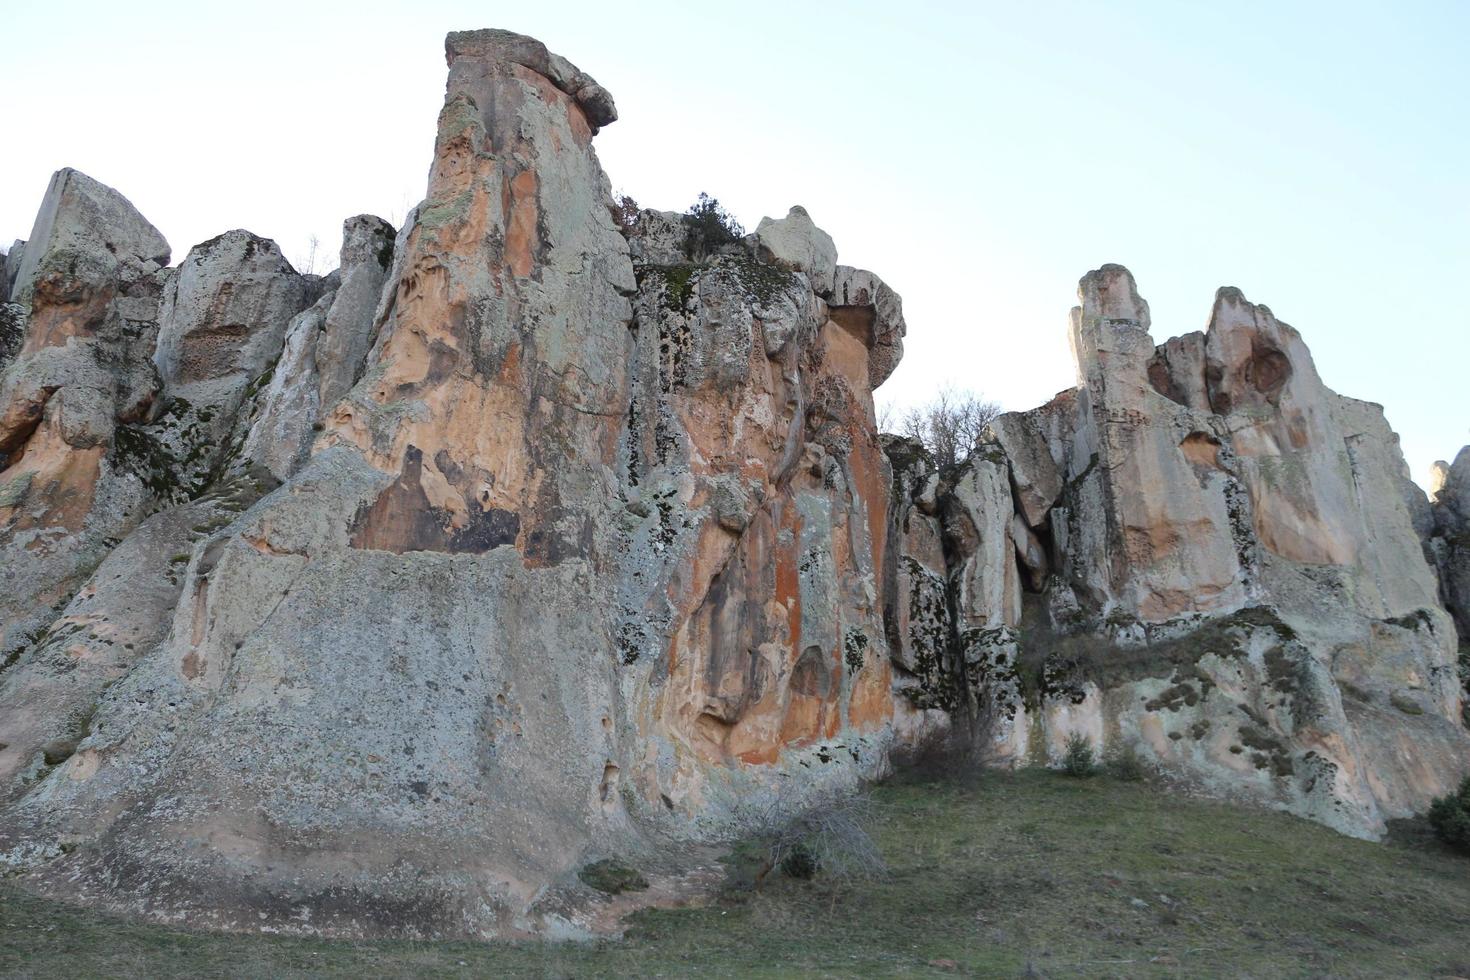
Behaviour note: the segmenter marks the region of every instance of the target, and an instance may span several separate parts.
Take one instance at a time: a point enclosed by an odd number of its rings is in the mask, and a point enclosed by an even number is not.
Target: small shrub
[[[625,237],[631,233],[637,221],[640,209],[637,201],[627,194],[618,194],[609,208],[614,224]]]
[[[759,806],[746,807],[745,818],[754,831],[754,839],[737,847],[735,857],[742,860],[754,856],[756,866],[751,870],[750,882],[757,886],[773,871],[797,879],[808,880],[819,874],[842,881],[877,876],[886,869],[881,853],[869,830],[875,818],[875,805],[867,792],[835,793],[793,805],[779,793]]]
[[[978,784],[988,773],[1008,763],[997,743],[998,726],[1005,710],[996,700],[992,691],[985,691],[971,704],[967,716],[955,716],[952,726],[927,738],[915,745],[896,749],[892,755],[894,781],[913,784],[949,782],[965,785]]]
[[[578,874],[579,878],[590,887],[602,892],[615,895],[627,891],[640,891],[649,888],[649,882],[637,871],[616,858],[610,858],[594,862],[583,867]]]
[[[1466,777],[1461,783],[1456,793],[1435,799],[1432,803],[1428,812],[1429,823],[1441,840],[1459,850],[1470,853],[1470,777]]]
[[[891,755],[893,767],[892,780],[899,783],[919,785],[952,782],[963,784],[978,782],[985,774],[986,760],[973,741],[962,732],[951,729],[935,735],[916,744],[895,749]]]
[[[785,856],[780,865],[780,871],[786,876],[802,880],[809,880],[815,876],[820,867],[818,859],[814,854],[803,845],[798,844]]]
[[[1135,746],[1130,745],[1112,754],[1106,761],[1105,768],[1109,776],[1117,780],[1127,782],[1140,782],[1146,780],[1152,773],[1151,767],[1139,752]]]
[[[683,217],[686,232],[685,251],[692,260],[701,261],[727,245],[735,243],[744,237],[745,230],[728,211],[721,206],[717,199],[701,192],[696,202],[691,206]]]
[[[1089,739],[1080,733],[1074,732],[1067,737],[1062,760],[1062,770],[1069,776],[1081,778],[1093,776],[1097,767],[1094,750]]]

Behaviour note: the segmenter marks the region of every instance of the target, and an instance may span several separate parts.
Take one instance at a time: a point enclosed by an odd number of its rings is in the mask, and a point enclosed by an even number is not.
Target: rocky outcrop
[[[292,319],[306,304],[313,284],[294,270],[273,241],[237,229],[194,247],[173,277],[162,301],[160,333],[153,358],[162,380],[169,425],[156,427],[153,434],[171,479],[192,497],[218,477],[221,466],[237,453],[244,433],[237,431],[241,407],[269,381],[281,355],[285,334]]]
[[[25,303],[6,307],[0,326],[4,349],[15,352],[0,374],[0,626],[0,663],[11,662],[36,640],[111,547],[142,518],[148,493],[131,472],[126,427],[147,417],[154,408],[159,384],[149,359],[157,330],[159,297],[167,277],[158,264],[168,260],[168,248],[151,225],[117,193],[70,169],[53,176],[22,261],[16,293]]]
[[[1406,467],[1380,407],[1337,395],[1325,388],[1298,333],[1234,289],[1220,289],[1208,331],[1154,345],[1148,311],[1125,268],[1107,265],[1083,278],[1071,327],[1080,384],[1041,409],[999,417],[964,467],[941,482],[953,623],[956,692],[987,725],[995,754],[1019,764],[1057,759],[1069,734],[1080,733],[1107,751],[1134,749],[1177,778],[1218,794],[1262,799],[1357,835],[1376,836],[1387,819],[1417,812],[1470,768],[1470,739],[1461,723],[1455,626],[1438,601],[1436,579],[1420,544]]]
[[[807,211],[799,206],[793,206],[784,219],[763,218],[756,230],[755,234],[762,256],[782,268],[806,274],[814,290],[821,296],[827,296],[833,291],[837,265],[837,251],[832,238],[815,225]]]
[[[1432,505],[1430,517],[1429,545],[1438,569],[1444,604],[1454,618],[1462,640],[1470,638],[1470,447],[1464,447],[1451,464],[1441,461],[1435,463],[1430,490]],[[1470,684],[1470,669],[1465,680]]]
[[[4,283],[0,287],[0,292],[4,293],[7,302],[18,298],[16,294],[16,284],[25,252],[26,241],[15,240],[6,254],[5,275]]]
[[[640,262],[633,320],[636,376],[627,422],[627,524],[639,562],[623,572],[625,620],[618,629],[626,663],[670,676],[649,695],[647,732],[666,744],[670,760],[692,750],[690,763],[650,772],[642,785],[659,791],[683,817],[734,810],[741,795],[759,792],[763,776],[733,779],[719,769],[770,765],[789,772],[814,764],[837,775],[878,771],[890,709],[890,673],[877,588],[883,562],[889,475],[874,425],[869,364],[873,336],[834,315],[805,271],[764,262],[757,235],[703,264]],[[668,217],[646,212],[637,224],[659,235]],[[669,246],[656,239],[641,254],[668,257]]]
[[[694,262],[681,217],[645,211],[628,241],[611,222],[608,183],[591,148],[592,134],[615,118],[610,96],[583,73],[531,40],[499,31],[449,36],[449,81],[426,198],[399,236],[375,218],[347,222],[340,274],[319,284],[295,274],[270,241],[237,231],[200,246],[166,280],[156,345],[156,407],[133,423],[148,450],[154,516],[131,534],[10,673],[0,704],[38,704],[11,719],[10,795],[0,849],[37,887],[130,910],[226,926],[363,934],[572,935],[607,929],[606,899],[580,882],[578,869],[610,855],[639,863],[662,901],[694,887],[705,843],[738,830],[765,801],[788,805],[883,772],[894,712],[881,597],[891,475],[875,429],[871,391],[895,366],[904,327],[899,297],[870,272],[835,266],[835,248],[799,208],[789,217],[819,249],[777,259],[756,234]],[[90,669],[60,681],[66,656],[87,657]],[[126,604],[133,575],[153,585]]]
[[[126,285],[145,278],[168,264],[171,249],[158,231],[142,217],[120,193],[73,169],[65,168],[53,174],[29,240],[12,247],[15,263],[9,297],[16,302],[30,305],[37,280],[67,266],[69,275],[79,275],[99,280],[114,278]],[[73,262],[82,266],[83,271],[73,271]]]
[[[1077,730],[1109,750],[1132,745],[1175,776],[1215,793],[1261,799],[1368,837],[1448,785],[1470,759],[1453,669],[1456,636],[1417,533],[1436,519],[1408,495],[1396,442],[1377,407],[1328,392],[1295,331],[1233,290],[1220,291],[1209,331],[1154,345],[1147,306],[1121,266],[1088,274],[1071,324],[1080,384],[1039,409],[999,417],[963,465],[938,468],[917,442],[878,434],[871,395],[899,363],[906,327],[899,296],[873,273],[839,264],[833,242],[799,206],[746,236],[690,234],[697,216],[650,210],[618,220],[591,139],[617,116],[607,90],[535,40],[500,30],[449,35],[449,76],[425,198],[398,231],[368,215],[346,221],[340,269],[326,278],[298,275],[268,238],[232,230],[163,270],[155,231],[115,193],[68,170],[57,176],[28,247],[27,306],[3,307],[25,340],[0,382],[0,536],[7,590],[0,598],[0,861],[33,889],[129,912],[197,925],[357,936],[582,936],[610,930],[631,905],[676,901],[719,877],[710,849],[774,807],[794,809],[888,771],[892,748],[966,731],[993,760],[1045,764]],[[597,893],[578,872],[606,858],[636,865],[651,887],[634,902]],[[1441,493],[1439,528],[1452,524],[1452,490]]]
[[[382,322],[379,311],[395,252],[395,232],[387,222],[368,214],[345,221],[339,267],[323,286],[324,292],[312,306],[298,314],[287,327],[283,348],[262,393],[260,409],[253,418],[243,449],[244,458],[267,469],[276,480],[284,480],[299,470],[309,456],[316,433],[322,430],[324,415],[349,392],[365,370],[367,357]]]

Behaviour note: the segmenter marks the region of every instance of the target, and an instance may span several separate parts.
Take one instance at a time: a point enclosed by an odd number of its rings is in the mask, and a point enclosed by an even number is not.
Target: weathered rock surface
[[[763,779],[740,766],[772,766],[791,774],[814,764],[841,778],[876,772],[882,762],[891,683],[878,590],[886,536],[888,471],[874,425],[869,366],[873,335],[833,316],[804,273],[763,263],[757,252],[734,251],[702,265],[639,263],[634,316],[636,376],[627,423],[626,480],[633,562],[623,574],[623,660],[669,679],[644,695],[655,733],[670,763],[692,750],[691,760],[650,771],[639,785],[658,788],[678,815],[697,818],[735,810],[742,795],[760,793]],[[663,215],[641,217],[638,228],[659,229]]]
[[[295,272],[274,242],[243,230],[234,230],[194,247],[173,276],[163,298],[154,360],[161,378],[169,426],[155,428],[155,436],[171,467],[171,478],[193,495],[215,479],[220,469],[238,450],[244,432],[237,431],[241,407],[271,380],[290,322],[308,304],[313,282]]]
[[[128,537],[42,641],[24,648],[8,696],[46,707],[44,719],[17,712],[7,773],[14,796],[0,846],[41,887],[131,910],[222,925],[363,934],[570,935],[605,929],[604,899],[577,879],[579,868],[608,855],[635,861],[654,882],[650,902],[688,890],[704,842],[739,829],[761,799],[787,804],[882,772],[894,713],[880,593],[890,474],[875,431],[871,390],[897,362],[904,326],[898,297],[873,274],[847,268],[841,303],[829,308],[836,251],[809,219],[790,217],[810,246],[799,261],[777,263],[747,240],[698,265],[685,256],[682,217],[644,213],[630,243],[612,225],[608,185],[589,142],[615,115],[605,90],[534,41],[501,31],[449,36],[449,81],[427,196],[400,236],[375,218],[348,221],[340,276],[317,285],[294,273],[270,241],[235,231],[199,247],[168,277],[156,346],[160,407],[139,421],[159,513]],[[126,605],[128,574],[150,578],[154,590]],[[69,655],[89,657],[90,670],[57,680]],[[127,635],[126,656],[95,639]]]
[[[805,209],[798,205],[790,208],[786,217],[779,219],[764,217],[758,225],[755,234],[763,255],[783,268],[804,273],[808,276],[814,290],[820,295],[826,297],[832,292],[837,269],[837,252],[834,242],[828,234],[817,227]]]
[[[15,240],[8,251],[6,257],[5,279],[2,290],[8,302],[16,298],[16,285],[25,251],[26,242],[21,240]]]
[[[1220,795],[1264,800],[1364,837],[1423,805],[1470,766],[1450,608],[1462,616],[1466,476],[1448,466],[1433,509],[1415,500],[1381,409],[1326,390],[1298,333],[1233,289],[1220,290],[1209,330],[1154,345],[1148,309],[1125,268],[1107,265],[1083,278],[1071,328],[1079,384],[1038,409],[999,417],[968,461],[939,469],[915,441],[878,435],[871,396],[901,358],[906,327],[899,296],[873,273],[837,264],[834,243],[799,207],[710,256],[692,255],[685,215],[646,210],[620,231],[591,138],[617,116],[609,93],[569,62],[522,35],[482,30],[448,37],[449,77],[425,199],[397,232],[371,215],[348,219],[338,273],[298,276],[270,240],[232,230],[164,270],[156,232],[118,194],[68,170],[56,176],[29,246],[28,306],[0,306],[0,325],[22,339],[8,367],[0,331],[0,807],[0,863],[38,890],[133,913],[199,925],[358,936],[583,936],[612,929],[633,902],[595,892],[578,871],[606,857],[634,864],[652,884],[640,904],[676,901],[719,877],[709,845],[747,829],[753,817],[880,776],[893,749],[967,730],[993,762],[1044,765],[1079,731],[1107,752],[1132,746],[1175,778]]]
[[[261,407],[253,419],[241,453],[246,459],[264,467],[279,481],[296,473],[308,458],[316,433],[323,428],[323,418],[360,378],[382,319],[377,315],[387,298],[383,296],[395,253],[395,234],[390,224],[374,216],[362,215],[345,221],[339,268],[319,299],[289,322],[282,352],[261,395]]]
[[[1432,501],[1430,543],[1431,552],[1437,564],[1445,606],[1454,617],[1462,642],[1470,639],[1470,446],[1462,448],[1452,464],[1437,461],[1430,491]]]
[[[168,248],[151,225],[117,193],[70,169],[53,176],[22,262],[22,306],[5,306],[0,328],[5,349],[14,351],[17,332],[21,344],[0,373],[0,664],[7,663],[32,644],[115,543],[143,517],[147,491],[129,471],[128,441],[117,437],[119,429],[146,417],[153,408],[159,384],[149,359],[157,329],[159,295],[166,277],[157,263],[168,259]]]
[[[1219,290],[1209,330],[1155,345],[1149,335],[1149,311],[1125,268],[1107,265],[1083,278],[1071,327],[1080,385],[1041,409],[999,417],[979,450],[941,485],[953,642],[950,674],[935,688],[988,724],[989,751],[1016,764],[1059,759],[1069,734],[1082,733],[1100,750],[1136,749],[1165,772],[1217,794],[1262,799],[1359,836],[1377,836],[1386,819],[1416,813],[1470,770],[1470,738],[1462,724],[1454,623],[1446,613],[1416,528],[1423,524],[1397,443],[1378,406],[1338,396],[1324,387],[1298,333],[1234,289]],[[914,520],[901,498],[895,505],[902,519]]]
[[[169,264],[170,248],[159,232],[118,192],[69,167],[54,173],[31,235],[20,252],[10,296],[17,302],[29,304],[37,278],[75,260],[83,260],[100,270],[100,277],[114,277],[124,284],[132,283]]]
[[[0,303],[0,372],[3,372],[19,353],[24,341],[27,309],[19,304]]]

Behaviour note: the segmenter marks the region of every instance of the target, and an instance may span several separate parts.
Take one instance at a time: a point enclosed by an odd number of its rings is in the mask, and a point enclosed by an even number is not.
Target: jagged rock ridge
[[[0,602],[0,858],[36,889],[139,914],[205,925],[353,935],[573,936],[611,930],[630,905],[679,900],[720,875],[710,849],[772,806],[788,807],[883,774],[893,750],[969,724],[1011,763],[1045,763],[1071,730],[1109,747],[1134,744],[1171,772],[1220,794],[1261,798],[1365,836],[1446,786],[1467,764],[1451,623],[1430,564],[1457,568],[1454,494],[1415,510],[1382,412],[1324,389],[1297,334],[1235,291],[1221,291],[1210,331],[1153,345],[1146,306],[1120,266],[1089,274],[1072,321],[1080,384],[1037,411],[1002,416],[962,468],[937,473],[918,444],[877,434],[871,393],[899,364],[906,328],[899,296],[873,273],[839,264],[835,245],[800,206],[712,254],[691,247],[681,215],[648,210],[620,230],[591,138],[617,114],[605,88],[533,39],[496,30],[449,35],[449,76],[426,196],[398,231],[366,214],[345,222],[340,270],[324,278],[297,274],[270,240],[231,230],[167,269],[168,246],[119,194],[71,170],[53,179],[31,239],[6,257],[16,299],[0,320],[20,342],[0,381],[0,539],[8,592]],[[577,871],[610,856],[639,866],[649,892],[615,900],[584,885]]]
[[[1364,837],[1381,834],[1386,819],[1411,815],[1454,784],[1470,764],[1455,627],[1418,534],[1424,506],[1379,406],[1336,395],[1322,384],[1298,333],[1232,287],[1219,290],[1208,330],[1154,345],[1147,308],[1125,268],[1107,265],[1083,278],[1071,325],[1079,384],[1039,409],[998,417],[967,464],[940,480],[908,446],[891,453],[904,490],[895,505],[905,540],[896,544],[907,571],[909,635],[897,637],[907,663],[932,665],[916,671],[910,701],[995,718],[996,755],[1016,763],[1055,761],[1069,735],[1082,733],[1100,750],[1134,748],[1167,773],[1218,794],[1260,799]]]

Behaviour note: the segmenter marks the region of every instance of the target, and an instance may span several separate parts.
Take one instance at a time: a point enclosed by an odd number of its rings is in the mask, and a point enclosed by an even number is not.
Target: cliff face
[[[1423,505],[1379,406],[1338,396],[1322,384],[1299,334],[1233,289],[1219,290],[1208,331],[1153,344],[1148,312],[1126,269],[1109,265],[1083,278],[1071,320],[1079,384],[1040,409],[997,418],[972,459],[933,490],[909,493],[896,506],[901,524],[934,528],[904,549],[903,562],[938,574],[930,537],[944,534],[953,623],[943,622],[945,608],[918,588],[907,595],[910,622],[939,617],[921,633],[954,637],[940,684],[919,684],[914,696],[994,719],[992,752],[1016,764],[1056,761],[1069,735],[1082,734],[1099,750],[1135,749],[1164,772],[1218,794],[1261,799],[1362,837],[1381,834],[1385,819],[1419,812],[1470,768],[1470,740],[1463,726],[1455,624],[1438,599],[1439,584],[1415,528]],[[948,519],[928,517],[936,494]]]
[[[116,480],[134,506],[99,530],[112,544],[54,571],[36,554],[12,566],[32,592],[15,603],[46,632],[15,641],[15,664],[0,678],[7,810],[2,846],[38,886],[134,911],[229,926],[422,935],[576,934],[600,929],[607,899],[579,882],[577,870],[603,856],[635,861],[654,879],[653,902],[687,891],[704,874],[698,845],[739,829],[750,813],[878,775],[885,764],[892,704],[879,591],[890,475],[874,429],[870,374],[892,372],[904,329],[898,298],[875,275],[836,264],[835,247],[800,209],[717,253],[691,258],[680,219],[646,211],[626,239],[612,223],[610,194],[590,141],[615,115],[610,96],[583,73],[529,38],[489,30],[448,37],[449,81],[426,198],[400,233],[367,216],[346,222],[341,269],[323,281],[295,274],[271,242],[237,231],[195,248],[178,270],[147,271],[146,329],[126,335],[146,393],[97,414],[129,422],[79,448],[42,452],[47,429],[17,423],[6,486],[36,486],[39,504],[15,492],[4,540],[24,550],[31,521],[65,543],[98,514],[95,470]],[[45,413],[27,361],[6,372],[7,419]],[[59,334],[49,295],[38,286],[26,328],[27,352]],[[90,300],[87,324],[109,316],[110,291]],[[60,489],[43,465],[85,475]]]
[[[1210,330],[1154,347],[1145,304],[1119,266],[1089,274],[1072,322],[1080,385],[1036,411],[1003,416],[957,471],[937,473],[919,444],[877,434],[871,393],[898,365],[906,330],[899,296],[873,273],[838,264],[836,246],[801,207],[713,250],[676,214],[645,210],[620,228],[591,139],[617,115],[610,95],[577,67],[521,35],[485,30],[448,37],[449,80],[425,199],[398,231],[371,215],[347,219],[339,271],[299,276],[270,240],[231,230],[166,269],[168,246],[119,194],[71,170],[52,181],[31,239],[6,260],[19,304],[2,307],[17,352],[0,362],[0,539],[7,589],[0,601],[0,859],[35,888],[136,913],[209,925],[361,935],[583,935],[613,928],[628,904],[583,885],[577,872],[610,856],[636,865],[653,884],[637,902],[673,901],[719,876],[709,848],[772,809],[787,809],[885,773],[891,750],[992,718],[983,735],[1000,760],[1044,764],[1073,730],[1109,747],[1135,745],[1173,773],[1224,795],[1252,795],[1367,836],[1445,787],[1470,760],[1453,669],[1455,634],[1425,555],[1453,555],[1446,531],[1422,547],[1394,439],[1376,408],[1326,391],[1296,333],[1233,291],[1221,291]]]

